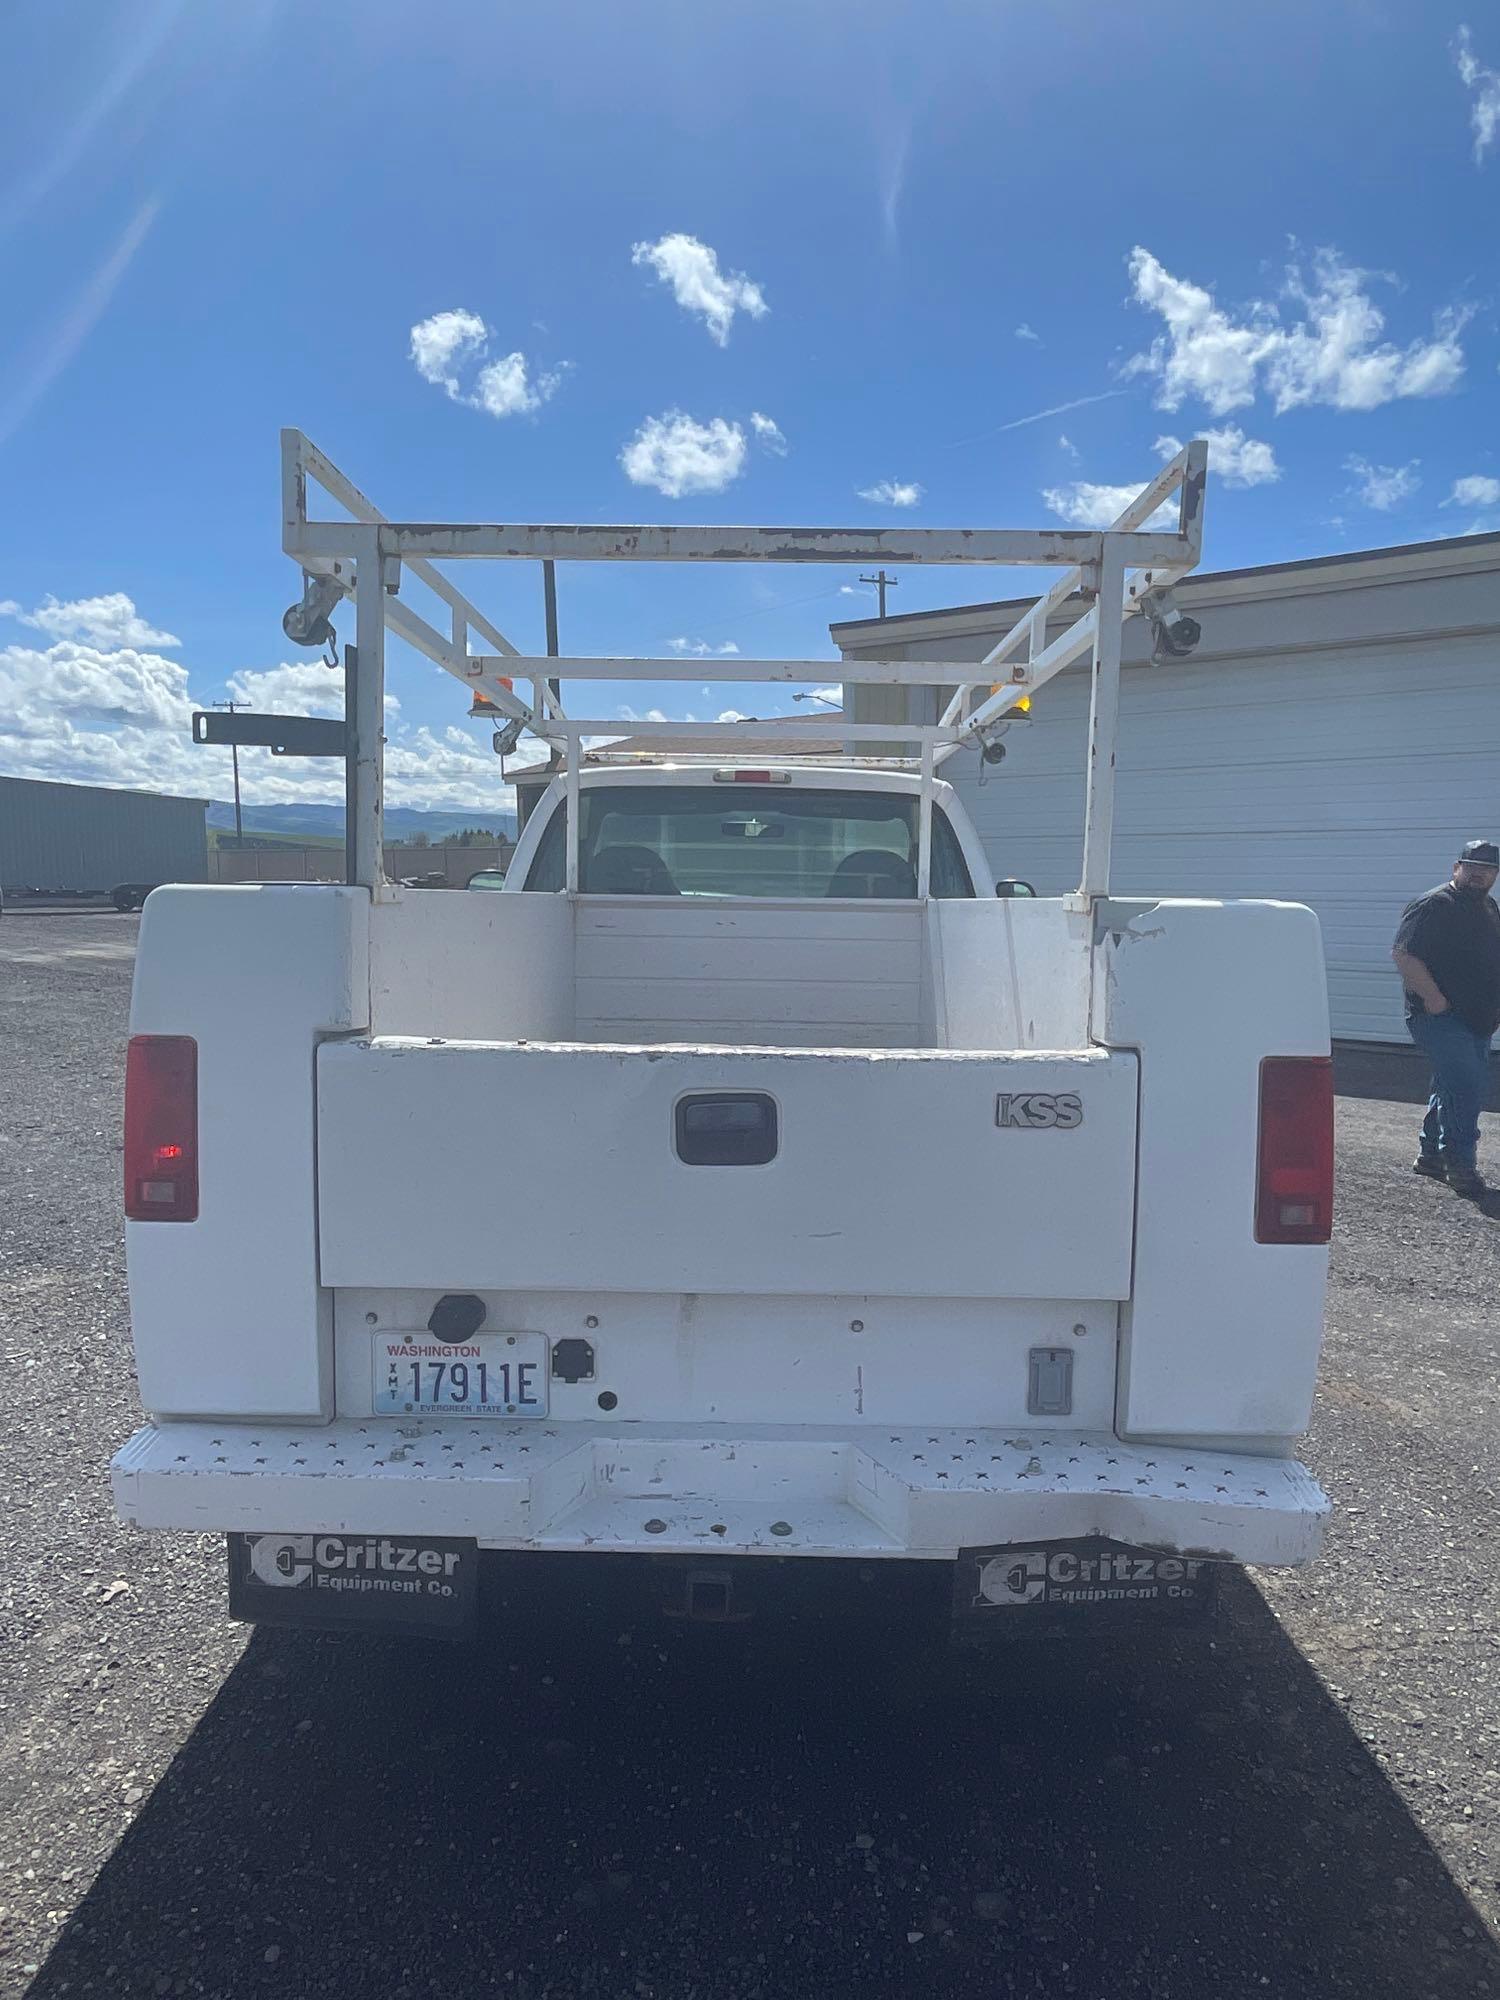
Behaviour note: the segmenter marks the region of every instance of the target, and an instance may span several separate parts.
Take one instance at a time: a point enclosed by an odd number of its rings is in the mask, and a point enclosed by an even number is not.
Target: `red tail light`
[[[1333,1199],[1333,1086],[1331,1058],[1271,1057],[1261,1064],[1256,1223],[1257,1242],[1323,1244],[1331,1239]]]
[[[132,1036],[128,1047],[125,1102],[125,1214],[134,1221],[195,1221],[198,1215],[197,1044],[190,1036]]]

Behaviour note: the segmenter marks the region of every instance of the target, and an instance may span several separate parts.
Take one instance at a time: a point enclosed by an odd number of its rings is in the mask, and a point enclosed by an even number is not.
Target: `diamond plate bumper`
[[[1048,1430],[744,1427],[709,1432],[700,1427],[387,1422],[365,1418],[325,1427],[168,1423],[139,1430],[112,1462],[114,1493],[121,1518],[146,1528],[413,1533],[471,1537],[493,1548],[953,1559],[961,1548],[1099,1535],[1140,1546],[1266,1565],[1302,1564],[1319,1550],[1330,1503],[1306,1469],[1294,1460],[1127,1445],[1107,1434]]]

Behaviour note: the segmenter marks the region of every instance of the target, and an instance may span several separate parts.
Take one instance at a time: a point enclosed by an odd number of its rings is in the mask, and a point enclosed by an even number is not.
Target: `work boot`
[[[1413,1161],[1412,1170],[1417,1175],[1442,1180],[1447,1178],[1446,1170],[1440,1156],[1423,1152]]]
[[[1488,1185],[1475,1166],[1469,1164],[1449,1163],[1447,1170],[1447,1182],[1458,1194],[1472,1198],[1480,1197],[1489,1192]]]

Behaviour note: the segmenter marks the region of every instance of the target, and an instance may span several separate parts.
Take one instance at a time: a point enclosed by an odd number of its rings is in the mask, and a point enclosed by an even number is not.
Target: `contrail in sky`
[[[0,445],[4,444],[29,415],[72,360],[108,306],[116,288],[151,229],[160,205],[155,198],[147,200],[136,212],[108,256],[93,273],[48,336],[45,347],[31,370],[18,382],[0,406]]]
[[[1092,404],[1128,394],[1123,390],[1114,390],[1079,398],[997,426],[976,436],[952,442],[947,448],[954,448],[979,442],[985,439]]]
[[[163,0],[152,9],[147,23],[122,39],[129,44],[129,52],[91,97],[81,102],[76,78],[70,80],[69,101],[80,104],[69,123],[63,125],[50,150],[42,154],[26,175],[18,177],[0,196],[0,234],[21,223],[80,162],[97,133],[122,103],[131,104],[137,94],[137,87],[178,24],[187,0]],[[91,54],[103,35],[82,38]]]

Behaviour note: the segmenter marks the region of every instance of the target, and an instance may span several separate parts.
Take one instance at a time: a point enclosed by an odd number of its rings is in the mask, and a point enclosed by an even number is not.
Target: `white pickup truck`
[[[1222,1563],[1299,1564],[1317,1552],[1328,1504],[1296,1456],[1317,1373],[1332,1193],[1331,1084],[1323,962],[1315,917],[1284,903],[1113,899],[1106,889],[1109,771],[1090,765],[1084,885],[1067,898],[1004,895],[934,751],[995,744],[1010,703],[1058,670],[1043,610],[1015,680],[958,695],[907,762],[863,756],[872,723],[791,723],[788,752],[744,763],[691,749],[642,760],[585,751],[601,722],[569,718],[542,676],[608,677],[608,663],[480,655],[430,627],[433,654],[567,754],[524,831],[501,894],[402,891],[381,883],[161,888],[145,904],[132,1009],[125,1161],[129,1289],[145,1424],[113,1462],[118,1508],[138,1525],[229,1534],[232,1608],[245,1618],[462,1626],[485,1550],[669,1557],[689,1614],[722,1617],[769,1557],[948,1564],[962,1621],[1199,1610]],[[288,543],[308,574],[354,594],[360,613],[355,805],[378,821],[378,658],[396,560],[441,581],[432,526],[393,527],[295,433]],[[1120,620],[1099,610],[1138,561],[1180,574],[1196,548],[1188,448],[1180,540],[1124,525],[1100,536],[1094,618],[1095,743],[1113,730]],[[309,471],[356,515],[360,572],[304,512]],[[450,536],[597,536],[626,530],[459,529]],[[499,637],[465,598],[463,623]]]

